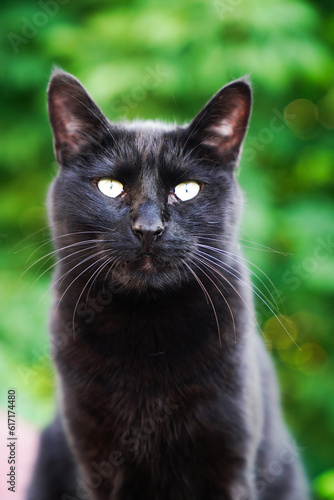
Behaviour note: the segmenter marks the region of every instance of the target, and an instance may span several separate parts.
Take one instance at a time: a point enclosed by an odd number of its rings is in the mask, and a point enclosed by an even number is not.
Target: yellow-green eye
[[[103,178],[98,181],[97,185],[99,189],[104,195],[112,198],[116,198],[118,196],[122,193],[124,189],[122,184],[118,181],[106,178]]]
[[[187,181],[189,182],[185,182],[178,185],[174,188],[174,192],[178,199],[182,201],[187,201],[196,197],[200,190],[200,186],[197,182],[191,181]]]

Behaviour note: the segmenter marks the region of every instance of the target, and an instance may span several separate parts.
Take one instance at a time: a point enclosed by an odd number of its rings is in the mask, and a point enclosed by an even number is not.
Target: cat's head
[[[54,140],[55,155],[60,169],[50,191],[49,208],[55,243],[59,250],[60,264],[68,274],[82,275],[86,279],[100,281],[111,280],[129,290],[164,289],[177,286],[184,280],[193,280],[208,264],[201,253],[210,252],[205,246],[215,246],[226,251],[233,248],[241,199],[234,173],[238,164],[251,110],[251,88],[245,80],[238,80],[226,85],[210,100],[189,125],[171,126],[156,122],[113,123],[107,119],[77,79],[58,69],[52,76],[48,91],[48,109]]]

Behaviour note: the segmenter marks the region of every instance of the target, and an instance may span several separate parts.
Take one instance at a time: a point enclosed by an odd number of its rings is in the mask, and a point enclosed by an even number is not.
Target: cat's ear
[[[60,165],[65,164],[68,159],[73,156],[83,152],[90,144],[99,142],[108,128],[108,123],[106,118],[81,84],[75,77],[61,70],[57,69],[53,72],[48,88],[48,107],[49,117],[54,139],[54,148],[56,160]]]
[[[188,127],[189,137],[193,137],[202,144],[212,149],[213,153],[223,160],[232,161],[233,166],[237,164],[242,145],[247,129],[251,111],[252,101],[251,87],[246,80],[242,79],[233,82],[225,86],[213,97],[193,120]]]

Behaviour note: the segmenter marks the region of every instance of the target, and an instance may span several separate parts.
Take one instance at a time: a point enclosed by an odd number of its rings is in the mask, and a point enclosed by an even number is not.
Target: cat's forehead
[[[125,121],[120,123],[128,130],[135,130],[138,134],[143,133],[149,133],[149,134],[169,132],[175,129],[177,125],[176,124],[171,124],[158,120],[136,120],[128,122]]]
[[[174,157],[180,149],[180,140],[182,133],[182,127],[175,125],[166,123],[159,121],[138,121],[140,120],[129,123],[125,122],[118,124],[117,129],[121,132],[123,145],[126,142],[128,152],[131,156],[136,155],[145,164],[148,159],[159,158],[163,157],[166,159]]]
[[[150,133],[159,132],[168,132],[175,129],[177,123],[171,124],[173,123],[167,123],[160,120],[134,120],[130,122],[124,121],[119,124],[123,126],[128,130],[134,130],[140,132],[144,132],[146,131]]]
[[[155,154],[159,154],[162,150],[167,141],[167,135],[169,140],[168,142],[176,138],[176,134],[172,134],[176,127],[177,126],[158,121],[149,120],[145,121],[140,121],[138,120],[131,123],[125,123],[125,130],[131,133],[133,140],[133,145],[140,154],[145,156],[150,153],[155,152]]]

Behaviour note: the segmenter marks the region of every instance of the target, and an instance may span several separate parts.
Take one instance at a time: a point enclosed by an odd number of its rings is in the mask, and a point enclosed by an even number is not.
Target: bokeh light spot
[[[277,317],[271,317],[266,323],[264,329],[264,334],[267,339],[269,343],[269,347],[271,346],[279,351],[287,349],[295,342],[298,335],[297,325],[291,318],[287,316],[280,315]]]
[[[334,128],[334,87],[318,102],[319,118],[319,122],[324,126],[331,129]]]
[[[296,136],[303,139],[309,139],[315,135],[310,132],[313,132],[316,125],[318,121],[318,115],[319,115],[317,106],[311,101],[306,99],[296,99],[289,104],[286,108],[284,114],[284,118],[286,123]]]

